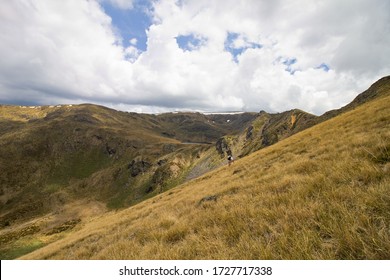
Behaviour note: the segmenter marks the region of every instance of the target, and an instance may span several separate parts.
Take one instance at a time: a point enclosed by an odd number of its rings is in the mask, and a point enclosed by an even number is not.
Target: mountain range
[[[390,118],[389,111],[390,75],[379,80],[344,107],[318,116],[296,109],[281,113],[206,114],[185,112],[168,113],[156,115],[121,112],[92,104],[45,106],[0,106],[0,252],[2,259],[11,259],[25,255],[26,258],[160,258],[164,259],[219,258],[291,258],[389,258],[385,244],[389,239],[389,144]],[[342,217],[345,205],[366,210],[356,224],[347,224],[337,230],[331,223]],[[292,241],[291,248],[310,245],[294,235],[301,218],[314,223],[300,228],[319,248],[306,248],[307,253],[299,249],[295,255],[282,247]],[[349,234],[350,243],[340,237],[350,225],[357,227]],[[109,229],[127,232],[111,238],[105,238]],[[237,159],[232,166],[226,166],[226,157],[231,154]],[[255,243],[256,237],[261,248],[251,249],[244,247]],[[360,244],[356,232],[368,235]],[[332,202],[328,210],[321,198]],[[201,242],[209,242],[210,248],[199,246]],[[268,223],[260,223],[255,219],[260,216]],[[343,160],[338,161],[338,157],[349,159],[354,165]],[[100,249],[89,248],[94,241]],[[305,214],[305,205],[313,211]],[[354,195],[359,198],[359,203],[353,201]],[[125,250],[126,245],[133,249],[129,252]],[[244,231],[252,224],[252,231]],[[72,256],[71,249],[77,248]],[[212,237],[219,234],[221,238]]]

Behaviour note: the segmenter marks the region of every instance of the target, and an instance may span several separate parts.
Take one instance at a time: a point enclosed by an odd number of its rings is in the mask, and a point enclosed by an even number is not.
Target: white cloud
[[[12,1],[5,4],[8,18],[1,17],[1,39],[3,43],[0,47],[3,62],[0,67],[0,80],[2,84],[7,84],[8,91],[15,99],[23,101],[25,92],[37,92],[37,99],[46,96],[47,102],[54,103],[56,98],[74,98],[96,100],[110,98],[112,94],[119,94],[123,85],[123,74],[130,75],[132,70],[127,66],[128,62],[124,60],[122,47],[116,45],[118,41],[111,29],[111,19],[103,13],[98,4],[92,1],[73,1],[59,2],[55,1],[17,2]]]
[[[138,41],[137,38],[133,38],[129,40],[129,43],[134,46],[136,46]]]
[[[390,4],[387,0],[330,1],[240,1],[226,0],[222,1],[191,0],[178,2],[166,0],[155,2],[151,14],[154,18],[154,23],[147,31],[147,49],[144,53],[137,49],[137,39],[130,39],[130,47],[124,48],[111,22],[111,18],[105,14],[98,1],[6,1],[0,10],[0,57],[0,102],[21,103],[95,102],[117,108],[156,112],[180,108],[211,111],[225,110],[280,111],[297,108],[319,114],[327,110],[342,106],[380,77],[390,74],[390,58],[387,54],[390,43]],[[185,50],[179,47],[176,40],[178,35],[196,34],[203,41],[199,46]],[[235,57],[224,48],[229,33],[238,34],[230,47],[243,50]],[[111,0],[112,4],[122,9],[135,9],[133,1]],[[284,63],[288,59],[296,59],[295,63],[289,66]],[[318,67],[324,63],[330,70]]]

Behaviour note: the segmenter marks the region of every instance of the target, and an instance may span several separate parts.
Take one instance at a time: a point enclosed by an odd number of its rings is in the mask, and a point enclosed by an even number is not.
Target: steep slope
[[[25,259],[390,259],[390,106],[390,93],[387,89],[385,94],[334,118],[303,131],[237,161],[230,167],[225,166],[163,194],[116,213],[109,213],[88,223],[83,223],[74,228],[72,233],[62,239],[23,257]]]
[[[253,152],[273,144],[309,127],[313,126],[316,122],[317,116],[305,112],[297,109],[292,110],[281,113],[272,114],[261,111],[241,133],[225,135],[224,137],[220,138],[216,144],[216,148],[219,154],[231,153],[238,157],[243,157]]]

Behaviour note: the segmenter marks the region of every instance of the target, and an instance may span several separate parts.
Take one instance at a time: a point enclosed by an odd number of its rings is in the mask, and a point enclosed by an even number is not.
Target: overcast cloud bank
[[[386,0],[322,1],[235,1],[231,0],[215,1],[180,1],[76,0],[72,1],[30,0],[16,0],[3,2],[0,9],[0,103],[21,104],[96,103],[122,110],[142,112],[158,112],[178,110],[224,111],[229,110],[278,112],[296,108],[317,114],[343,106],[378,79],[390,73],[390,2]],[[141,38],[124,38],[114,20],[106,11],[107,4],[114,9],[143,13],[151,21],[146,30],[146,48],[138,46]],[[140,28],[134,25],[127,28],[132,29]]]

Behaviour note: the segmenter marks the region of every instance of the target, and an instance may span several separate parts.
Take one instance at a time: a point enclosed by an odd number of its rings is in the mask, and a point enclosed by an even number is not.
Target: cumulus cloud
[[[125,40],[119,36],[111,18],[101,6],[102,1],[43,1],[6,1],[0,10],[0,54],[2,62],[0,66],[0,103],[39,104],[93,102],[124,110],[143,112],[156,112],[185,109],[212,111],[225,110],[269,111],[274,112],[297,108],[318,114],[344,105],[376,80],[390,72],[390,57],[387,53],[390,42],[390,4],[387,0],[330,1],[235,1],[231,0],[217,1],[196,0],[170,1],[154,1],[148,13],[151,18],[151,24],[147,30],[147,47],[145,51],[137,48],[137,38],[127,38],[127,48],[121,44]],[[121,9],[137,9],[136,1],[114,0],[103,0]]]
[[[0,52],[2,56],[1,73],[1,84],[6,84],[13,96],[13,90],[18,96],[23,101],[25,91],[36,91],[38,95],[51,95],[65,97],[90,97],[97,86],[103,87],[110,82],[110,75],[117,76],[110,71],[118,71],[123,63],[121,48],[114,45],[117,40],[110,29],[110,18],[105,15],[95,2],[75,2],[39,1],[35,2],[21,1],[5,3],[6,10],[1,9],[6,17],[1,16],[1,35],[3,43],[0,47]]]

